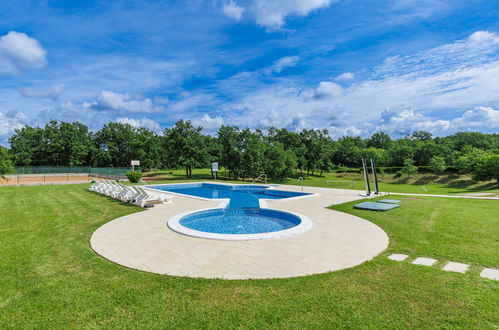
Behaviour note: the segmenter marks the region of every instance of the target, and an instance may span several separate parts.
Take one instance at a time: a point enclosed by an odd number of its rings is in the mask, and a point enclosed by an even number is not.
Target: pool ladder
[[[260,175],[254,180],[253,180],[252,184],[256,182],[256,181],[262,177],[265,177],[264,183],[267,184],[267,176],[266,174],[262,174]]]
[[[304,184],[303,180],[304,181],[303,177],[299,177],[298,179],[299,183],[301,180],[301,191],[303,192],[304,187],[303,183]]]

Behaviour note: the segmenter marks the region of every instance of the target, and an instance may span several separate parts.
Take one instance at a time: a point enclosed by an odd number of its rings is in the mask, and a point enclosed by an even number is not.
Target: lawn
[[[399,193],[442,194],[478,194],[482,193],[498,197],[499,195],[499,185],[495,182],[476,182],[466,175],[446,174],[421,173],[409,177],[405,176],[398,178],[391,174],[379,175],[379,187],[381,191]],[[303,174],[303,182],[306,186],[339,188],[344,189],[348,189],[365,190],[365,185],[362,173],[324,173],[323,176],[313,175],[307,176]],[[184,170],[181,169],[177,170],[157,171],[146,174],[146,179],[155,179],[150,183],[173,182],[181,182],[192,181],[186,179]],[[211,180],[211,174],[209,169],[193,169],[193,180]],[[281,181],[268,181],[274,183],[296,185],[302,184],[298,179],[300,175],[298,174],[294,177],[285,179]],[[218,173],[221,180],[226,180],[225,172],[223,170]],[[247,181],[252,182],[249,178]]]
[[[183,278],[157,275],[128,269],[107,261],[94,253],[89,245],[90,235],[101,225],[113,219],[141,209],[85,191],[86,185],[63,185],[59,186],[0,187],[0,274],[0,328],[238,328],[431,328],[495,328],[499,322],[499,282],[480,278],[477,273],[478,266],[497,267],[499,202],[495,201],[457,200],[427,198],[412,201],[404,200],[401,208],[384,213],[371,213],[353,210],[349,203],[334,208],[362,216],[380,225],[390,236],[389,251],[360,266],[342,271],[291,279],[233,281]],[[392,251],[471,263],[476,267],[466,275],[445,272],[436,267],[426,267],[388,260],[386,256]]]

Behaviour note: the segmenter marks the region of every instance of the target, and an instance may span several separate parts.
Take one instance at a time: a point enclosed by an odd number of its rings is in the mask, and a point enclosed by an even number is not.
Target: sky
[[[41,126],[53,119],[63,121],[80,121],[95,131],[112,120],[161,132],[180,119],[190,120],[213,135],[221,124],[253,128],[283,127],[294,131],[327,128],[333,138],[349,135],[369,136],[381,130],[396,138],[417,130],[426,130],[439,137],[462,131],[499,132],[499,1],[481,0],[271,0],[87,1],[7,0],[0,11],[0,144],[6,145],[8,137],[24,125]]]

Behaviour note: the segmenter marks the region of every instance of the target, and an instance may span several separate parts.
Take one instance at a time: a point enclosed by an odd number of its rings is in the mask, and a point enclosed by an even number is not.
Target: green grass
[[[428,173],[406,177],[396,178],[391,174],[379,175],[379,186],[381,191],[399,193],[442,194],[465,194],[486,193],[492,196],[499,197],[499,187],[496,182],[477,182],[465,175],[449,174],[439,175]],[[321,176],[304,176],[304,185],[316,187],[325,187],[347,189],[365,190],[365,184],[361,173],[326,173]],[[193,180],[186,180],[185,171],[181,169],[177,170],[165,171],[157,171],[147,174],[146,179],[154,179],[158,180],[150,183],[179,182],[184,182],[200,180],[211,180],[211,174],[209,169],[193,169]],[[281,181],[269,181],[272,183],[296,185],[302,184],[298,181],[299,174],[292,178],[287,178]],[[219,174],[219,179],[226,180],[223,170]],[[333,181],[327,183],[328,180]]]
[[[136,208],[84,190],[87,185],[0,187],[0,328],[274,328],[278,329],[297,328],[495,328],[499,322],[499,285],[496,281],[481,279],[475,270],[466,275],[444,272],[435,267],[430,268],[388,260],[385,253],[360,266],[342,271],[291,279],[232,281],[183,278],[157,275],[128,269],[107,261],[93,252],[89,245],[89,237],[101,225],[115,218],[141,210]],[[379,224],[391,237],[390,251],[452,259],[477,265],[498,266],[493,254],[499,249],[497,216],[499,211],[497,202],[468,200],[451,201],[425,197],[423,201],[403,201],[402,208],[384,213],[362,213],[364,217]],[[359,214],[347,204],[335,207],[354,214]]]

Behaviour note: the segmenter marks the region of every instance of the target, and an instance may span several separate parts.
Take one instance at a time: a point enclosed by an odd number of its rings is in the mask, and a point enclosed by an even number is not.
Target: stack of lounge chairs
[[[156,194],[137,186],[126,186],[114,180],[101,180],[91,185],[89,190],[126,202],[142,207],[144,207],[152,202],[169,203],[173,203],[173,196],[165,194]]]

